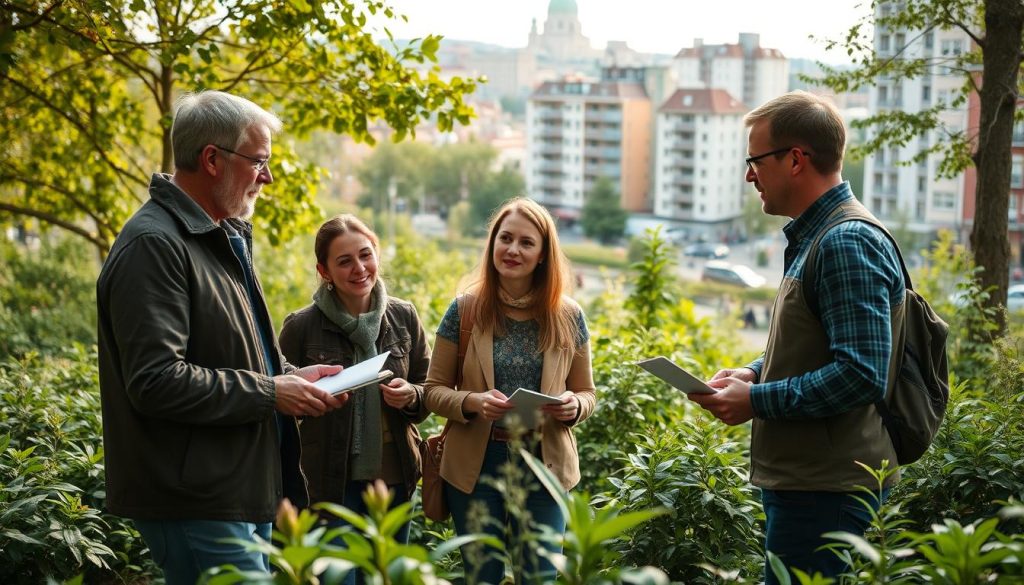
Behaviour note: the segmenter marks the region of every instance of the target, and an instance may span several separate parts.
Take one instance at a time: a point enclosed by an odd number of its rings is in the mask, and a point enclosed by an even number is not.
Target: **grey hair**
[[[208,90],[195,93],[187,93],[179,98],[171,131],[171,139],[176,169],[194,171],[198,169],[198,160],[204,148],[211,144],[233,149],[239,145],[246,130],[260,124],[274,133],[281,129],[282,123],[278,117],[246,99],[219,91]]]

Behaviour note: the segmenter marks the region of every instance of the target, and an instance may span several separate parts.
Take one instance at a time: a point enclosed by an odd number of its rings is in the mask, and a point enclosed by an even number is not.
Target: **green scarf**
[[[322,283],[313,296],[314,303],[330,321],[339,327],[353,345],[354,352],[353,365],[378,355],[376,343],[387,304],[387,294],[384,282],[378,279],[371,292],[370,310],[357,316],[351,315],[335,294]],[[351,458],[349,479],[369,480],[381,477],[382,447],[382,404],[381,393],[375,386],[356,390],[352,398],[354,402]]]

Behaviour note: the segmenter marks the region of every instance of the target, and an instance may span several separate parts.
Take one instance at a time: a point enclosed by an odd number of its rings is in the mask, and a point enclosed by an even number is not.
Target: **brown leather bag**
[[[443,480],[440,475],[440,470],[445,440],[452,421],[448,421],[440,434],[429,437],[420,444],[422,467],[422,484],[421,497],[424,514],[427,518],[436,522],[444,522],[451,514],[445,498]],[[455,387],[461,389],[461,383],[464,360],[472,330],[475,316],[473,309],[471,297],[464,295],[458,298],[460,325]]]

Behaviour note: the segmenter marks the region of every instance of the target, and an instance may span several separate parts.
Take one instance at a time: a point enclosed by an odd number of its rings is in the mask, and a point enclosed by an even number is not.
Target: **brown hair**
[[[327,255],[330,245],[337,237],[349,232],[354,232],[364,235],[371,243],[375,253],[379,256],[379,239],[375,232],[359,219],[352,214],[342,214],[333,217],[324,222],[319,228],[315,238],[314,251],[317,262],[322,266],[327,266]]]
[[[539,351],[545,351],[552,348],[567,347],[575,348],[575,341],[579,332],[576,316],[562,296],[570,292],[569,263],[561,249],[554,221],[545,208],[528,198],[517,197],[506,202],[492,217],[489,223],[488,241],[481,258],[479,270],[469,289],[475,297],[476,322],[498,334],[504,334],[504,321],[500,310],[499,289],[499,275],[493,261],[495,243],[501,224],[509,215],[516,213],[530,222],[540,233],[542,246],[541,263],[537,265],[532,276],[531,291],[534,295],[534,305],[531,309],[540,326]]]
[[[809,152],[812,165],[821,174],[841,172],[846,140],[845,124],[835,106],[827,99],[801,90],[782,95],[763,104],[743,117],[747,128],[765,120],[769,126],[769,135],[774,147],[781,148],[789,146],[805,148]]]

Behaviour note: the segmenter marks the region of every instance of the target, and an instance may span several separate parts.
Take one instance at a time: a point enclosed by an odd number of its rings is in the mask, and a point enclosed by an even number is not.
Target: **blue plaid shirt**
[[[816,259],[815,282],[808,288],[817,291],[819,317],[828,338],[834,361],[819,369],[795,377],[752,385],[751,400],[755,416],[764,419],[792,419],[828,417],[884,399],[891,348],[891,307],[904,301],[904,283],[899,258],[888,237],[876,227],[860,221],[850,221],[836,226],[822,238]],[[848,183],[844,182],[829,190],[803,213],[783,228],[788,241],[785,253],[785,275],[801,282],[804,265],[810,246],[819,232],[825,227],[829,215],[839,204],[854,197]],[[764,356],[748,365],[760,379]]]

